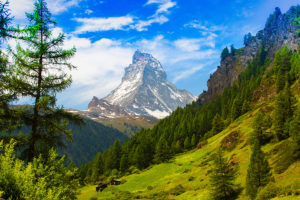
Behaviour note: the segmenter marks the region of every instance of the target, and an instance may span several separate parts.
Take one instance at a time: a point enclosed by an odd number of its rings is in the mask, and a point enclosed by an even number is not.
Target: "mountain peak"
[[[134,53],[132,64],[125,68],[125,72],[120,85],[107,96],[97,101],[103,100],[107,103],[118,106],[131,113],[137,115],[143,115],[152,116],[158,118],[162,118],[167,116],[179,106],[182,107],[196,99],[193,95],[184,90],[179,90],[171,83],[167,81],[167,76],[159,61],[150,54],[140,50],[138,50]],[[98,106],[100,103],[96,104],[97,99],[94,97],[91,103],[92,107]]]

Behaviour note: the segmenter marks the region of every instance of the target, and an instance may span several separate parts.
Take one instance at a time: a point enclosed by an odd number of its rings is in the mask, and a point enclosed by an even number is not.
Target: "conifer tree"
[[[164,162],[170,159],[171,157],[171,153],[170,148],[166,140],[162,137],[161,137],[157,144],[155,154],[155,161],[158,162]]]
[[[259,111],[257,115],[256,115],[254,120],[253,125],[252,124],[254,130],[251,135],[252,143],[253,145],[257,140],[261,146],[264,142],[266,138],[265,132],[271,125],[268,116],[267,116],[261,111]]]
[[[16,28],[15,30],[18,34],[18,39],[22,40],[27,46],[22,48],[19,43],[14,51],[11,47],[9,51],[14,60],[14,64],[10,69],[11,77],[11,81],[9,82],[10,90],[14,91],[20,95],[33,98],[33,108],[29,107],[25,116],[25,121],[26,125],[31,127],[31,131],[29,134],[28,147],[24,154],[30,160],[40,154],[46,155],[50,148],[64,145],[63,140],[63,136],[71,140],[72,136],[71,131],[66,129],[68,122],[71,121],[78,124],[82,124],[82,119],[78,116],[64,111],[63,107],[56,106],[56,94],[62,91],[70,85],[72,81],[71,77],[64,71],[76,68],[67,61],[75,54],[76,49],[63,50],[61,47],[65,38],[64,34],[60,34],[56,37],[53,36],[51,30],[57,23],[51,19],[51,14],[48,9],[45,0],[36,0],[33,13],[27,13],[27,17],[29,24],[23,29]]]
[[[122,153],[121,145],[119,140],[115,140],[115,141],[112,147],[111,156],[111,169],[116,169],[118,170],[120,166],[121,153]]]
[[[300,156],[300,105],[298,105],[298,106],[294,113],[293,118],[293,119],[290,124],[290,128],[289,133],[292,138],[294,143],[296,147],[297,156]]]
[[[129,164],[128,155],[127,154],[123,154],[120,161],[120,171],[125,172],[127,172],[125,171],[129,168]]]
[[[135,165],[138,169],[142,169],[146,167],[146,165],[147,167],[149,163],[147,163],[147,159],[144,155],[144,150],[139,144],[135,150],[133,157],[133,158]]]
[[[0,49],[0,132],[3,131],[10,131],[18,127],[18,125],[21,125],[21,122],[16,113],[18,109],[14,109],[14,110],[9,107],[9,103],[16,98],[13,92],[9,91],[7,87],[8,83],[8,79],[10,78],[10,74],[6,71],[8,71],[8,59],[6,54]],[[8,27],[12,18],[11,19],[10,13],[8,7],[8,3],[7,1],[4,3],[0,2],[0,47],[2,43],[2,42],[8,38],[10,36]]]
[[[224,124],[223,120],[219,114],[217,113],[214,117],[212,123],[212,134],[214,135],[220,132],[224,129]]]
[[[281,90],[277,97],[275,102],[274,117],[273,121],[275,133],[276,133],[276,136],[279,141],[288,137],[289,133],[289,121],[293,113],[292,106],[293,105],[295,100],[290,90],[290,88],[287,83],[285,87],[282,91]]]
[[[228,47],[225,47],[222,52],[221,55],[221,60],[223,60],[229,55],[229,51]]]
[[[242,107],[242,111],[241,109],[242,114],[247,113],[250,109],[250,101],[248,100],[244,100]]]
[[[240,97],[237,96],[234,100],[231,108],[231,120],[235,120],[237,118],[241,115],[242,107],[242,103]]]
[[[184,141],[184,149],[189,149],[190,147],[190,141],[189,137],[186,137]]]
[[[104,173],[104,163],[103,158],[101,153],[99,151],[99,154],[98,152],[93,160],[92,165],[91,177],[91,181],[95,182],[96,181],[98,180],[100,175]]]
[[[193,148],[194,147],[197,145],[197,141],[196,136],[194,133],[191,140],[191,144]]]
[[[246,180],[246,192],[249,197],[253,200],[255,198],[260,187],[267,185],[271,178],[271,174],[269,165],[264,153],[261,149],[261,146],[258,139],[256,139],[252,148],[252,152],[249,165],[248,168]]]
[[[210,176],[210,180],[212,188],[212,196],[214,200],[228,200],[235,199],[236,197],[236,192],[234,189],[234,184],[233,182],[236,176],[236,169],[232,169],[227,161],[223,156],[222,150],[220,148],[217,153],[214,156],[214,161],[213,159],[214,164],[212,170],[212,172]]]
[[[277,92],[279,92],[284,88],[287,81],[289,81],[288,74],[289,71],[291,66],[290,59],[290,52],[289,50],[286,46],[281,49],[278,50],[275,56],[274,61],[275,69],[277,73],[276,80]]]

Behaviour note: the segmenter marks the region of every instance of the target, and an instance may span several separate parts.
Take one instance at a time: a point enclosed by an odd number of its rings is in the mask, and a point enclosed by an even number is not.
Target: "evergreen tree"
[[[194,133],[191,140],[191,144],[193,148],[194,147],[197,145],[197,141],[196,136]]]
[[[99,151],[99,154],[98,152],[92,162],[91,177],[91,181],[94,182],[98,180],[100,175],[102,175],[104,172],[104,163],[103,158],[101,153]]]
[[[190,141],[189,137],[186,137],[184,141],[184,149],[189,149],[190,147]]]
[[[235,55],[236,51],[236,50],[233,44],[230,46],[230,53],[233,57]]]
[[[294,143],[296,147],[297,155],[298,157],[300,154],[300,106],[299,104],[295,112],[294,113],[293,119],[290,124],[290,128],[289,133],[292,138]]]
[[[10,77],[10,75],[8,72],[8,65],[9,65],[7,56],[0,48],[0,132],[3,131],[10,131],[16,129],[16,128],[21,126],[22,122],[20,120],[19,116],[17,115],[20,110],[19,108],[14,108],[13,110],[10,106],[9,108],[9,103],[16,98],[16,97],[13,92],[9,91],[8,88],[8,81]],[[7,1],[4,3],[0,2],[0,47],[2,43],[5,40],[9,37],[10,37],[9,33],[9,29],[8,27],[11,20],[12,19],[9,12],[8,5],[9,5]]]
[[[180,140],[177,140],[175,146],[175,153],[179,153],[182,152],[182,146]]]
[[[220,132],[224,129],[224,122],[220,115],[217,113],[214,117],[212,123],[212,134],[214,135]]]
[[[298,51],[293,53],[293,54],[291,58],[291,69],[289,73],[290,78],[294,81],[294,80],[298,80],[297,79],[300,75],[300,66],[299,68],[300,64],[300,42],[298,46]]]
[[[265,132],[271,125],[268,119],[268,115],[267,117],[262,111],[259,111],[257,115],[256,115],[254,120],[253,125],[252,124],[254,130],[251,135],[251,143],[254,144],[257,140],[261,146],[264,142],[266,138]]]
[[[257,138],[253,145],[252,152],[250,160],[250,163],[248,167],[246,182],[246,192],[248,196],[252,199],[256,199],[255,198],[260,187],[267,185],[270,180],[271,176],[270,168],[267,160],[265,157],[265,155],[261,149],[261,145],[259,143],[258,138]]]
[[[170,148],[166,140],[165,140],[162,136],[157,144],[155,154],[155,161],[158,162],[164,162],[170,159],[171,157],[171,153]]]
[[[292,94],[288,85],[287,83],[285,87],[278,95],[275,102],[274,117],[273,121],[275,133],[276,133],[276,136],[279,141],[288,137],[289,133],[289,121],[293,113],[292,110],[292,106],[295,100]]]
[[[210,180],[212,188],[212,193],[213,199],[218,200],[226,200],[235,199],[236,197],[236,193],[234,189],[234,184],[233,182],[236,176],[236,169],[232,169],[227,161],[223,156],[221,149],[219,149],[217,153],[214,155],[214,159],[213,161],[214,163],[210,177]]]
[[[71,140],[71,130],[67,130],[66,127],[69,121],[79,124],[83,122],[81,118],[68,112],[64,111],[63,107],[56,107],[56,93],[60,92],[71,85],[71,76],[64,72],[67,69],[74,69],[74,66],[67,62],[74,54],[77,49],[63,50],[61,47],[65,38],[64,34],[59,34],[55,39],[50,31],[57,23],[51,19],[51,14],[48,9],[45,0],[36,0],[33,13],[26,15],[30,23],[23,29],[16,28],[15,31],[18,32],[18,38],[27,44],[27,48],[23,48],[18,44],[15,51],[9,48],[9,51],[14,60],[14,64],[10,69],[11,79],[9,83],[9,89],[25,97],[30,97],[34,99],[33,106],[27,109],[25,125],[32,127],[29,136],[28,148],[24,153],[29,161],[40,154],[46,155],[50,148],[64,145],[63,136]]]
[[[277,92],[279,92],[284,88],[287,81],[289,81],[288,74],[289,71],[291,67],[290,56],[290,52],[289,50],[286,46],[281,49],[278,50],[275,56],[274,61],[275,69],[277,73],[276,80]]]
[[[241,109],[242,113],[242,114],[247,113],[250,109],[250,101],[248,100],[244,100],[242,107],[242,111]]]
[[[221,55],[221,60],[224,60],[229,54],[229,49],[226,47],[225,47],[222,52]]]
[[[126,172],[129,167],[129,163],[128,156],[127,154],[123,154],[120,161],[120,171],[125,172]]]
[[[121,155],[122,151],[120,142],[119,140],[115,140],[115,141],[112,147],[111,154],[111,164],[110,168],[112,169],[116,169],[119,170],[120,164]]]
[[[247,46],[249,42],[252,37],[251,33],[250,32],[244,36],[244,45]]]
[[[231,120],[234,120],[240,116],[242,112],[241,113],[242,109],[242,103],[240,97],[237,96],[234,100],[231,108]]]
[[[134,162],[135,166],[139,169],[142,169],[146,167],[146,165],[147,167],[149,163],[147,163],[147,159],[144,155],[144,150],[139,144],[135,150],[133,157]]]

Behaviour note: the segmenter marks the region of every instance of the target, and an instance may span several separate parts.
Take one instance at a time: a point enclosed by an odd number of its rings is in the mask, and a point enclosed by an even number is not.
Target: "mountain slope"
[[[100,200],[105,199],[125,198],[130,199],[168,199],[211,200],[210,195],[210,188],[209,175],[212,164],[211,155],[221,146],[227,145],[230,146],[230,143],[236,143],[236,145],[232,145],[234,149],[225,151],[225,157],[232,163],[238,163],[239,168],[237,177],[235,183],[240,185],[241,187],[245,187],[245,183],[248,165],[251,153],[251,147],[247,142],[252,131],[251,125],[257,112],[262,106],[258,106],[253,111],[244,115],[237,120],[220,133],[207,140],[207,144],[200,148],[176,156],[169,162],[151,166],[151,167],[139,173],[122,177],[121,180],[125,183],[118,186],[111,186],[102,192],[97,194],[94,190],[95,186],[87,186],[81,189],[81,193],[78,200],[88,199],[92,197],[96,197]],[[296,196],[300,183],[300,162],[298,161],[290,165],[283,173],[276,173],[272,170],[276,185],[282,192],[282,197],[277,197],[276,200],[295,200],[300,199],[300,196]],[[290,138],[277,143],[270,143],[263,147],[263,151],[268,155],[268,159],[270,164],[273,169],[277,167],[280,159],[286,155],[284,151],[290,151],[288,146],[291,142]],[[238,141],[228,140],[235,131],[239,133]],[[238,199],[242,200],[248,198],[243,190]],[[179,184],[184,188],[179,190]],[[228,144],[223,142],[228,141]]]
[[[166,74],[158,60],[153,57],[149,54],[138,50],[134,53],[132,64],[125,68],[125,73],[120,85],[107,96],[102,99],[96,99],[95,96],[89,105],[89,109],[96,110],[101,113],[106,111],[102,105],[108,103],[113,106],[119,106],[117,112],[114,112],[115,115],[120,115],[127,116],[127,114],[152,116],[158,118],[162,118],[167,116],[178,107],[182,107],[196,99],[195,97],[185,90],[179,90],[171,83],[167,79]]]
[[[81,165],[91,160],[95,156],[97,152],[103,152],[111,146],[117,138],[121,143],[129,139],[125,134],[117,130],[94,121],[89,119],[85,119],[86,124],[81,127],[75,125],[69,124],[67,128],[72,130],[72,134],[73,140],[72,142],[66,141],[66,149],[61,149],[60,152],[67,155],[67,159],[74,161],[77,166]]]

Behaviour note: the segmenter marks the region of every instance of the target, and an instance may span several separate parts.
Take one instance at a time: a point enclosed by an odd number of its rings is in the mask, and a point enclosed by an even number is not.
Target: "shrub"
[[[169,194],[171,194],[177,196],[185,192],[186,191],[184,187],[180,184],[175,187],[169,190]]]
[[[272,182],[270,182],[270,183],[259,191],[257,196],[256,199],[257,200],[266,200],[271,199],[277,196],[278,192],[279,192],[279,188]]]
[[[2,198],[7,199],[26,199],[45,200],[76,199],[77,191],[79,186],[79,182],[75,175],[77,170],[76,168],[69,170],[64,165],[64,157],[59,159],[55,150],[50,150],[47,159],[42,157],[34,158],[32,162],[28,162],[26,166],[24,162],[14,157],[14,147],[17,143],[12,140],[4,146],[3,141],[0,141],[0,186],[2,193]]]

